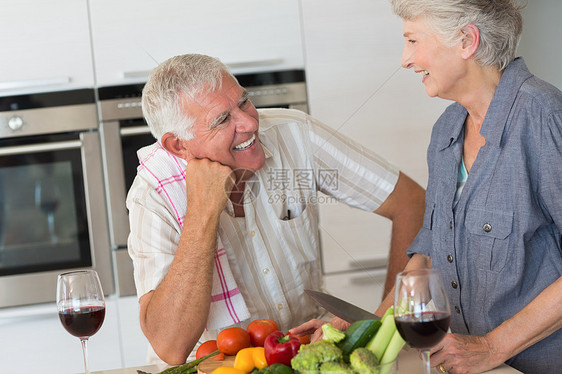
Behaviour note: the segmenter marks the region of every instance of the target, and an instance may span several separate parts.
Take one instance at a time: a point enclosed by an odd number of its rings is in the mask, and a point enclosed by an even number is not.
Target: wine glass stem
[[[80,338],[81,341],[83,353],[83,357],[85,370],[85,374],[90,374],[89,365],[88,355],[87,346],[88,339]]]
[[[423,361],[424,369],[424,374],[430,374],[430,351],[428,350],[422,350],[421,352]]]
[[[48,212],[47,215],[48,226],[50,237],[51,242],[54,243],[57,241],[55,230],[54,212]]]

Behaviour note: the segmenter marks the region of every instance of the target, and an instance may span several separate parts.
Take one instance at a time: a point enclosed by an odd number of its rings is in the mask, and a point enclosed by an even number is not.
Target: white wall
[[[518,55],[523,56],[530,71],[540,78],[550,82],[562,90],[562,42],[560,38],[562,34],[562,22],[560,18],[562,15],[562,0],[528,0],[528,6],[523,10],[524,22],[524,29],[518,51]]]

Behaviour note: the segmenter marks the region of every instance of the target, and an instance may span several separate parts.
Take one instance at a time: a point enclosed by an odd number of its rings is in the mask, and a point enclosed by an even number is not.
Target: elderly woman
[[[431,366],[452,373],[479,373],[505,363],[526,373],[559,373],[562,369],[562,161],[562,93],[556,88],[532,75],[521,58],[514,58],[522,28],[522,16],[512,0],[392,0],[393,9],[404,21],[405,45],[401,64],[419,73],[428,95],[455,101],[443,114],[434,126],[428,153],[429,176],[423,227],[407,252],[411,257],[406,269],[430,267],[441,269],[452,308],[451,332],[431,352]],[[380,315],[393,301],[388,296],[376,313]],[[291,330],[297,333],[315,324],[311,322]]]
[[[404,20],[404,36],[406,41],[401,64],[421,74],[427,94],[455,101],[438,120],[434,127],[428,152],[429,178],[423,227],[408,252],[413,255],[408,267],[433,267],[442,270],[452,308],[451,333],[432,350],[431,363],[442,371],[457,373],[479,372],[495,367],[504,362],[524,372],[555,373],[562,369],[562,255],[561,240],[562,218],[562,92],[532,75],[521,58],[514,58],[522,27],[520,11],[512,0],[393,0],[394,12]]]

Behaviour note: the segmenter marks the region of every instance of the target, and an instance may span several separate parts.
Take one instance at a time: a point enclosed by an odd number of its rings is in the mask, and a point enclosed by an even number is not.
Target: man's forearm
[[[432,267],[432,261],[430,257],[420,254],[414,254],[409,260],[407,264],[405,265],[404,270],[427,269]],[[376,315],[382,317],[385,312],[389,307],[393,305],[394,301],[394,284],[387,294],[383,299],[381,303],[375,312]]]
[[[391,242],[388,259],[387,273],[383,295],[383,299],[393,287],[395,280],[396,274],[403,270],[409,259],[405,252],[414,239],[422,225],[423,221],[425,191],[414,181],[403,173],[400,173],[399,178],[394,190],[384,203],[374,212],[392,220],[392,231]]]
[[[187,216],[177,252],[169,272],[155,291],[144,296],[149,300],[141,300],[141,326],[158,356],[169,364],[180,364],[186,360],[204,330],[209,311],[212,282],[214,258],[216,248],[218,217],[214,221],[193,223],[187,221]]]

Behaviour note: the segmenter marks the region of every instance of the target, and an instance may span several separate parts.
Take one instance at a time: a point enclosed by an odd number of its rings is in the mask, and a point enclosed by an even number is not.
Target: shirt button
[[[451,284],[451,285],[453,289],[457,289],[458,285],[456,281],[452,281]]]
[[[487,223],[483,225],[483,230],[487,233],[488,233],[492,230],[492,226],[488,223]]]
[[[457,306],[455,306],[454,309],[457,314],[460,314],[460,308]]]
[[[251,231],[250,234],[251,237],[254,237],[255,235],[255,231]]]
[[[453,261],[453,257],[452,255],[448,255],[447,257],[447,261],[450,263],[454,262]]]
[[[269,273],[269,269],[268,268],[264,268],[263,271],[264,274],[268,274]]]
[[[452,219],[449,223],[449,228],[452,229],[453,229],[453,223]]]
[[[278,310],[282,310],[283,309],[283,305],[282,304],[278,304],[277,306]]]

